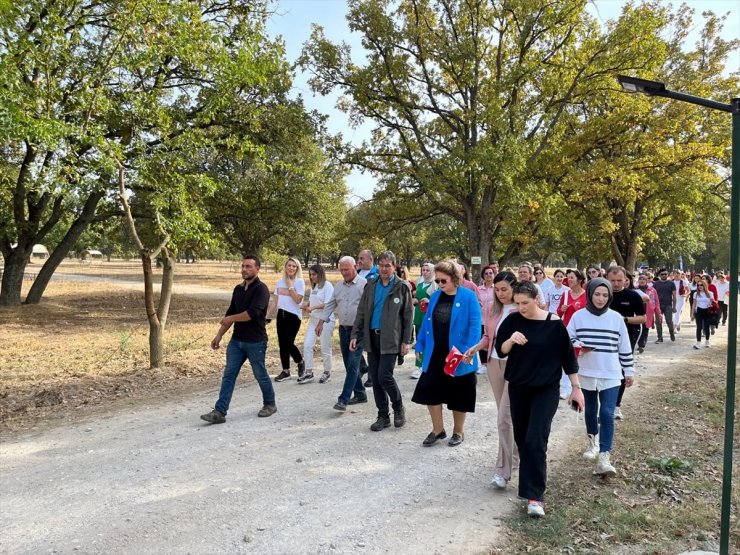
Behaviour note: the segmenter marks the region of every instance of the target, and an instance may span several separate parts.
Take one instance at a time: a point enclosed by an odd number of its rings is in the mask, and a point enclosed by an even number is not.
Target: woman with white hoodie
[[[579,364],[579,379],[585,401],[585,420],[588,437],[588,447],[582,456],[588,460],[598,459],[595,475],[615,475],[616,471],[610,460],[614,433],[614,414],[623,372],[626,386],[631,387],[634,382],[633,357],[628,331],[623,318],[619,313],[609,308],[612,298],[611,284],[602,277],[590,280],[586,288],[587,302],[585,309],[575,312],[567,327],[573,346],[580,349]]]

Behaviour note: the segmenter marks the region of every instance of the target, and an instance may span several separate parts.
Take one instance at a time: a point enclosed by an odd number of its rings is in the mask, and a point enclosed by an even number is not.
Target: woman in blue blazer
[[[415,350],[417,359],[422,360],[422,374],[413,393],[412,402],[427,405],[431,417],[433,429],[423,442],[423,446],[429,446],[447,437],[444,427],[442,405],[446,404],[453,413],[453,434],[447,443],[451,446],[458,446],[464,439],[464,425],[466,413],[475,411],[476,393],[476,366],[468,359],[459,362],[452,375],[448,375],[445,370],[447,356],[454,347],[462,354],[479,341],[481,334],[481,312],[477,296],[473,291],[461,287],[462,276],[456,263],[448,260],[435,264],[435,281],[439,288],[431,297],[418,334]]]

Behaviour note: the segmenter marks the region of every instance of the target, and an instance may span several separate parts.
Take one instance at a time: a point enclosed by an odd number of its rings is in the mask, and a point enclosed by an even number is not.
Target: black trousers
[[[635,332],[636,327],[628,326],[628,333],[631,347],[633,355],[639,336],[639,332]],[[626,384],[624,375],[624,371],[622,369],[622,377],[617,399],[616,406],[619,407],[621,406],[621,402],[626,388]]]
[[[393,406],[394,411],[399,409],[403,406],[401,393],[395,380],[393,372],[397,361],[398,354],[380,354],[380,337],[371,330],[368,355],[368,373],[372,381],[374,398],[379,416],[389,416],[389,404]]]
[[[480,362],[482,364],[486,364],[488,360],[488,351],[486,350],[481,349],[479,352]],[[482,337],[485,333],[485,325],[481,325],[481,335]]]
[[[288,371],[290,367],[290,358],[292,357],[295,363],[301,362],[303,359],[301,352],[295,344],[295,339],[300,328],[301,324],[301,319],[293,313],[280,309],[277,314],[276,327],[278,339],[279,351],[281,361],[282,369]]]
[[[547,462],[546,457],[551,424],[559,404],[559,382],[549,385],[537,387],[509,383],[508,388],[514,438],[519,452],[520,462],[518,495],[525,499],[542,501],[546,487]]]
[[[710,314],[708,309],[697,308],[695,317],[696,323],[696,338],[697,342],[701,341],[703,332],[705,338],[709,341],[710,335],[710,326],[712,315]]]
[[[723,301],[718,301],[719,306],[720,308],[722,325],[725,325],[728,317],[728,308],[729,308],[728,304]],[[719,325],[719,318],[717,318],[717,322]]]

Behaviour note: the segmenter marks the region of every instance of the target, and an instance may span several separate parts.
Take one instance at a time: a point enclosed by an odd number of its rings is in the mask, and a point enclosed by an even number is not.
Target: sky
[[[276,13],[268,23],[268,33],[273,36],[282,36],[285,42],[287,58],[291,63],[297,59],[304,44],[310,37],[312,22],[322,26],[327,38],[333,42],[347,42],[354,53],[361,51],[360,36],[349,31],[345,17],[347,8],[345,0],[276,0]],[[303,96],[306,107],[329,115],[328,128],[333,133],[342,133],[345,139],[358,143],[368,137],[371,127],[369,123],[357,129],[351,127],[345,114],[335,107],[337,95],[321,96],[312,93],[307,83],[307,75],[298,72],[293,84],[293,92]],[[712,11],[718,14],[729,13],[722,35],[725,39],[740,38],[740,0],[686,0],[682,2],[664,0],[664,4],[676,7],[684,3],[695,9],[697,20],[697,32],[687,40],[691,45],[697,38],[702,11]],[[371,175],[353,171],[347,178],[350,194],[350,203],[355,204],[372,196],[376,181]],[[604,22],[618,17],[622,8],[627,2],[623,0],[593,0],[588,7],[589,12],[600,21]],[[740,68],[740,53],[736,53],[727,65],[730,70]],[[724,102],[730,99],[715,99]]]

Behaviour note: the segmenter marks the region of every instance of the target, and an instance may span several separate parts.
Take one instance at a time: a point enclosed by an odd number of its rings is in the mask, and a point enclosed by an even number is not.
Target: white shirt
[[[517,305],[513,303],[507,305],[503,305],[502,314],[500,318],[496,327],[495,334],[497,334],[500,327],[505,318],[510,314],[517,311]],[[489,351],[489,358],[492,359],[506,360],[507,357],[500,358],[497,353],[495,347]]]
[[[302,318],[302,312],[300,304],[294,301],[294,300],[289,294],[288,288],[284,278],[281,278],[277,283],[276,288],[276,292],[278,295],[278,308],[294,314],[300,318]],[[295,293],[300,294],[303,298],[305,291],[305,283],[303,279],[296,279],[294,282]]]
[[[549,306],[548,307],[549,312],[556,314],[562,297],[564,293],[570,290],[567,286],[561,285],[560,289],[554,286],[546,292],[546,300]]]
[[[333,297],[334,286],[326,280],[322,287],[315,286],[311,289],[309,301],[309,307],[324,305],[324,308],[316,310],[310,313],[310,318],[313,320],[323,319],[330,322],[335,319],[332,307],[330,305],[330,301]]]
[[[718,300],[720,302],[726,302],[729,300],[726,298],[729,294],[730,283],[726,279],[724,283],[722,283],[719,280],[715,280],[714,284],[717,290]]]

